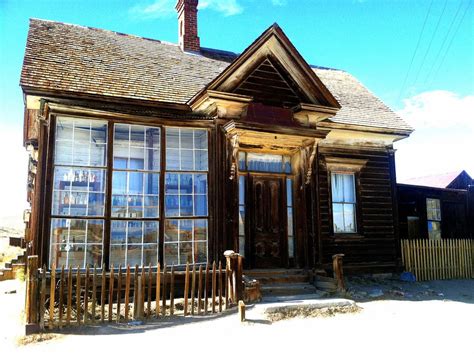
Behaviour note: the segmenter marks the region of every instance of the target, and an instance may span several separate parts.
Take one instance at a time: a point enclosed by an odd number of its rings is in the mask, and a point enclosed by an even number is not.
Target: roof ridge
[[[176,43],[169,42],[157,39],[145,37],[127,33],[120,32],[112,30],[104,29],[96,27],[79,25],[65,22],[35,18],[30,18],[30,22],[33,21],[69,26],[79,28],[101,32],[116,34],[116,35],[134,38],[137,39],[141,39],[149,41],[156,42],[177,47],[180,46]]]

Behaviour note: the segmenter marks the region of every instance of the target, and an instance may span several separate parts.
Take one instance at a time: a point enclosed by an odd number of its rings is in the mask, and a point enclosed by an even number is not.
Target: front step
[[[244,271],[244,274],[247,279],[256,279],[260,285],[261,294],[266,297],[285,296],[293,296],[314,294],[316,290],[314,286],[310,282],[310,277],[307,270],[299,269],[253,269]]]
[[[307,283],[277,283],[275,284],[266,284],[261,287],[262,294],[264,297],[273,296],[292,296],[301,295],[314,294],[316,291],[315,287],[311,284]]]

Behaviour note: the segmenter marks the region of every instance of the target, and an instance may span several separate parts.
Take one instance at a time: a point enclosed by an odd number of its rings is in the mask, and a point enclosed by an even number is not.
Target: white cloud
[[[416,129],[410,137],[395,144],[397,151],[396,156],[397,176],[399,181],[412,177],[451,172],[464,169],[470,174],[474,176],[474,95],[461,96],[449,91],[428,91],[404,100],[404,108],[397,113]]]
[[[199,9],[204,9],[208,8],[222,13],[226,16],[230,16],[239,14],[243,12],[243,7],[235,0],[201,0],[198,6]]]
[[[156,0],[152,3],[147,5],[143,4],[136,5],[129,10],[130,14],[136,18],[145,19],[150,19],[167,18],[175,16],[176,12],[174,7],[177,1],[173,0]]]
[[[151,3],[143,3],[135,6],[130,9],[129,12],[133,17],[140,19],[147,20],[163,18],[168,18],[176,16],[175,6],[177,1],[175,0],[156,0]],[[237,0],[201,0],[198,5],[198,9],[210,9],[221,13],[225,16],[230,16],[239,14],[243,12],[243,7],[239,4]]]
[[[4,152],[0,156],[0,164],[2,167],[0,174],[0,194],[2,198],[0,205],[0,226],[21,226],[23,210],[28,207],[26,200],[27,166],[28,159],[26,151],[22,145],[22,125],[11,126],[3,124],[0,134],[0,150]]]
[[[436,90],[438,91],[430,91],[422,93],[408,99],[404,100],[404,108],[398,112],[407,122],[416,128],[437,127],[435,128],[446,127],[450,127],[462,125],[469,129],[474,130],[474,95],[470,95],[463,97],[449,91]]]

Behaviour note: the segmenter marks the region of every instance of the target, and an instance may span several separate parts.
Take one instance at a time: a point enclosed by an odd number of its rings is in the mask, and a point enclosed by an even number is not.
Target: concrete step
[[[316,288],[312,284],[306,283],[276,283],[272,284],[266,284],[262,285],[261,290],[263,297],[272,296],[291,296],[307,294],[313,294],[316,292]]]

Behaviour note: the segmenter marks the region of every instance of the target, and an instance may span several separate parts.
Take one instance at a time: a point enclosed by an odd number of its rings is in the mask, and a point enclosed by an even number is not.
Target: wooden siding
[[[321,146],[319,150],[318,159],[318,176],[319,212],[320,258],[320,262],[325,268],[329,268],[332,261],[332,255],[339,253],[345,254],[344,262],[349,271],[353,270],[378,271],[393,271],[398,262],[396,226],[394,222],[393,194],[392,190],[393,158],[390,158],[390,151]],[[358,159],[368,160],[366,164],[360,171],[355,173],[356,179],[357,207],[357,232],[353,234],[333,234],[332,211],[330,187],[330,174],[324,162],[327,157]]]
[[[403,239],[409,238],[407,217],[412,216],[419,218],[418,227],[416,238],[428,238],[426,198],[440,199],[441,209],[441,237],[453,239],[462,238],[473,238],[472,230],[470,230],[468,213],[470,208],[469,207],[468,191],[442,188],[438,188],[412,185],[398,184],[400,237]]]

